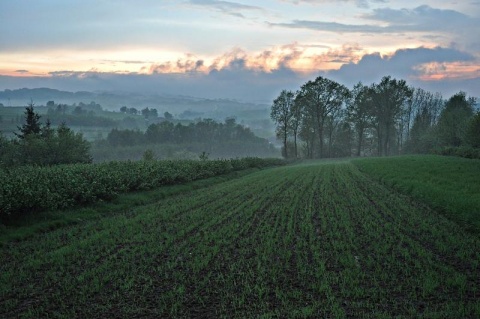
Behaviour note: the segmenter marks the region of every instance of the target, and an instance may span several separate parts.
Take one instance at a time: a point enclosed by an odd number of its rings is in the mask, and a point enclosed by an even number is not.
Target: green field
[[[381,158],[356,160],[355,164],[364,172],[378,180],[418,200],[426,203],[431,207],[442,213],[471,231],[480,234],[480,160],[474,160],[463,158],[431,155],[433,156],[406,156],[391,158]]]
[[[5,318],[177,318],[480,318],[480,241],[478,236],[446,217],[426,204],[429,200],[418,200],[403,194],[408,192],[386,183],[387,178],[371,174],[375,170],[347,161],[330,162],[324,161],[262,170],[237,178],[171,196],[150,204],[133,206],[111,215],[74,224],[18,241],[7,242],[0,250],[0,317]],[[418,157],[419,164],[441,162],[443,158]],[[428,175],[417,174],[419,181]],[[399,170],[396,175],[410,173]]]

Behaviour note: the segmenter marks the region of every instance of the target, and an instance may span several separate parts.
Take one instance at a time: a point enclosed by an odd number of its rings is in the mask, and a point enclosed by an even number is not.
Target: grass
[[[354,161],[361,171],[386,184],[425,203],[439,211],[471,231],[480,235],[480,160],[431,155],[432,156],[406,156],[390,158],[363,159]]]
[[[480,239],[425,205],[402,194],[366,175],[350,162],[309,162],[308,164],[263,170],[221,183],[175,193],[160,200],[129,205],[114,213],[34,235],[24,240],[6,242],[0,252],[0,317],[5,318],[71,318],[130,317],[304,318],[480,318]]]

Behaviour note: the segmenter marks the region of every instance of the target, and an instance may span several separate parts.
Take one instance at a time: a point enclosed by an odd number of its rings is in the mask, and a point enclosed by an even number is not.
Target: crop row
[[[472,232],[480,234],[480,160],[444,156],[431,155],[427,156],[405,156],[389,158],[359,159],[353,162],[361,171],[377,180],[429,205]]]
[[[33,212],[60,209],[91,203],[101,200],[110,200],[121,193],[133,191],[152,189],[164,185],[178,184],[219,175],[231,172],[255,167],[259,168],[268,166],[279,165],[285,162],[279,159],[244,158],[238,159],[203,161],[186,160],[166,161],[111,162],[98,164],[86,164],[64,165],[49,167],[22,167],[10,170],[0,170],[0,220],[18,215],[24,212]]]
[[[480,240],[462,231],[460,227],[419,203],[394,192],[363,174],[351,163],[283,167],[259,172],[218,185],[168,198],[161,202],[127,212],[51,232],[23,242],[8,244],[0,254],[5,263],[0,265],[0,316],[29,318],[54,316],[67,318],[82,317],[159,317],[272,318],[475,318],[480,316],[479,288]]]

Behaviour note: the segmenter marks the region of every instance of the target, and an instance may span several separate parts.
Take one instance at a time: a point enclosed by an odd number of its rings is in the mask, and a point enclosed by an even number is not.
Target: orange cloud
[[[254,53],[249,53],[239,48],[235,48],[219,56],[212,58],[199,59],[193,55],[189,54],[182,58],[175,61],[169,61],[161,63],[154,63],[149,66],[144,66],[139,73],[153,74],[164,73],[185,73],[198,72],[207,73],[214,70],[231,69],[245,69],[262,72],[273,72],[273,71],[286,68],[301,73],[307,73],[337,69],[343,64],[359,61],[365,52],[358,44],[348,45],[344,45],[338,48],[330,48],[320,45],[302,45],[297,43],[293,43]]]
[[[442,63],[434,62],[422,64],[413,68],[421,74],[417,78],[423,81],[427,81],[454,80],[461,80],[479,78],[480,76],[480,63],[477,61],[473,61],[469,62],[446,62]]]

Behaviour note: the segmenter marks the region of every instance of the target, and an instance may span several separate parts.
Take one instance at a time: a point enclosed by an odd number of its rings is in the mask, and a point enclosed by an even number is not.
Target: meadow
[[[100,218],[90,219],[53,230],[40,232],[27,238],[5,242],[0,251],[0,317],[5,318],[106,318],[166,317],[270,318],[480,318],[480,240],[477,233],[450,218],[452,206],[440,203],[434,207],[430,198],[422,193],[430,176],[401,169],[403,164],[413,170],[429,166],[436,177],[435,164],[442,169],[455,167],[456,174],[447,174],[441,178],[472,186],[479,182],[479,175],[466,179],[480,163],[476,160],[452,159],[445,167],[440,164],[451,159],[420,156],[386,159],[371,165],[376,159],[356,161],[320,161],[260,170],[253,173],[173,194],[155,202],[129,206]],[[404,180],[417,180],[417,185],[403,187],[401,175]],[[388,164],[398,168],[391,177],[386,175]],[[458,194],[445,192],[444,197]]]

